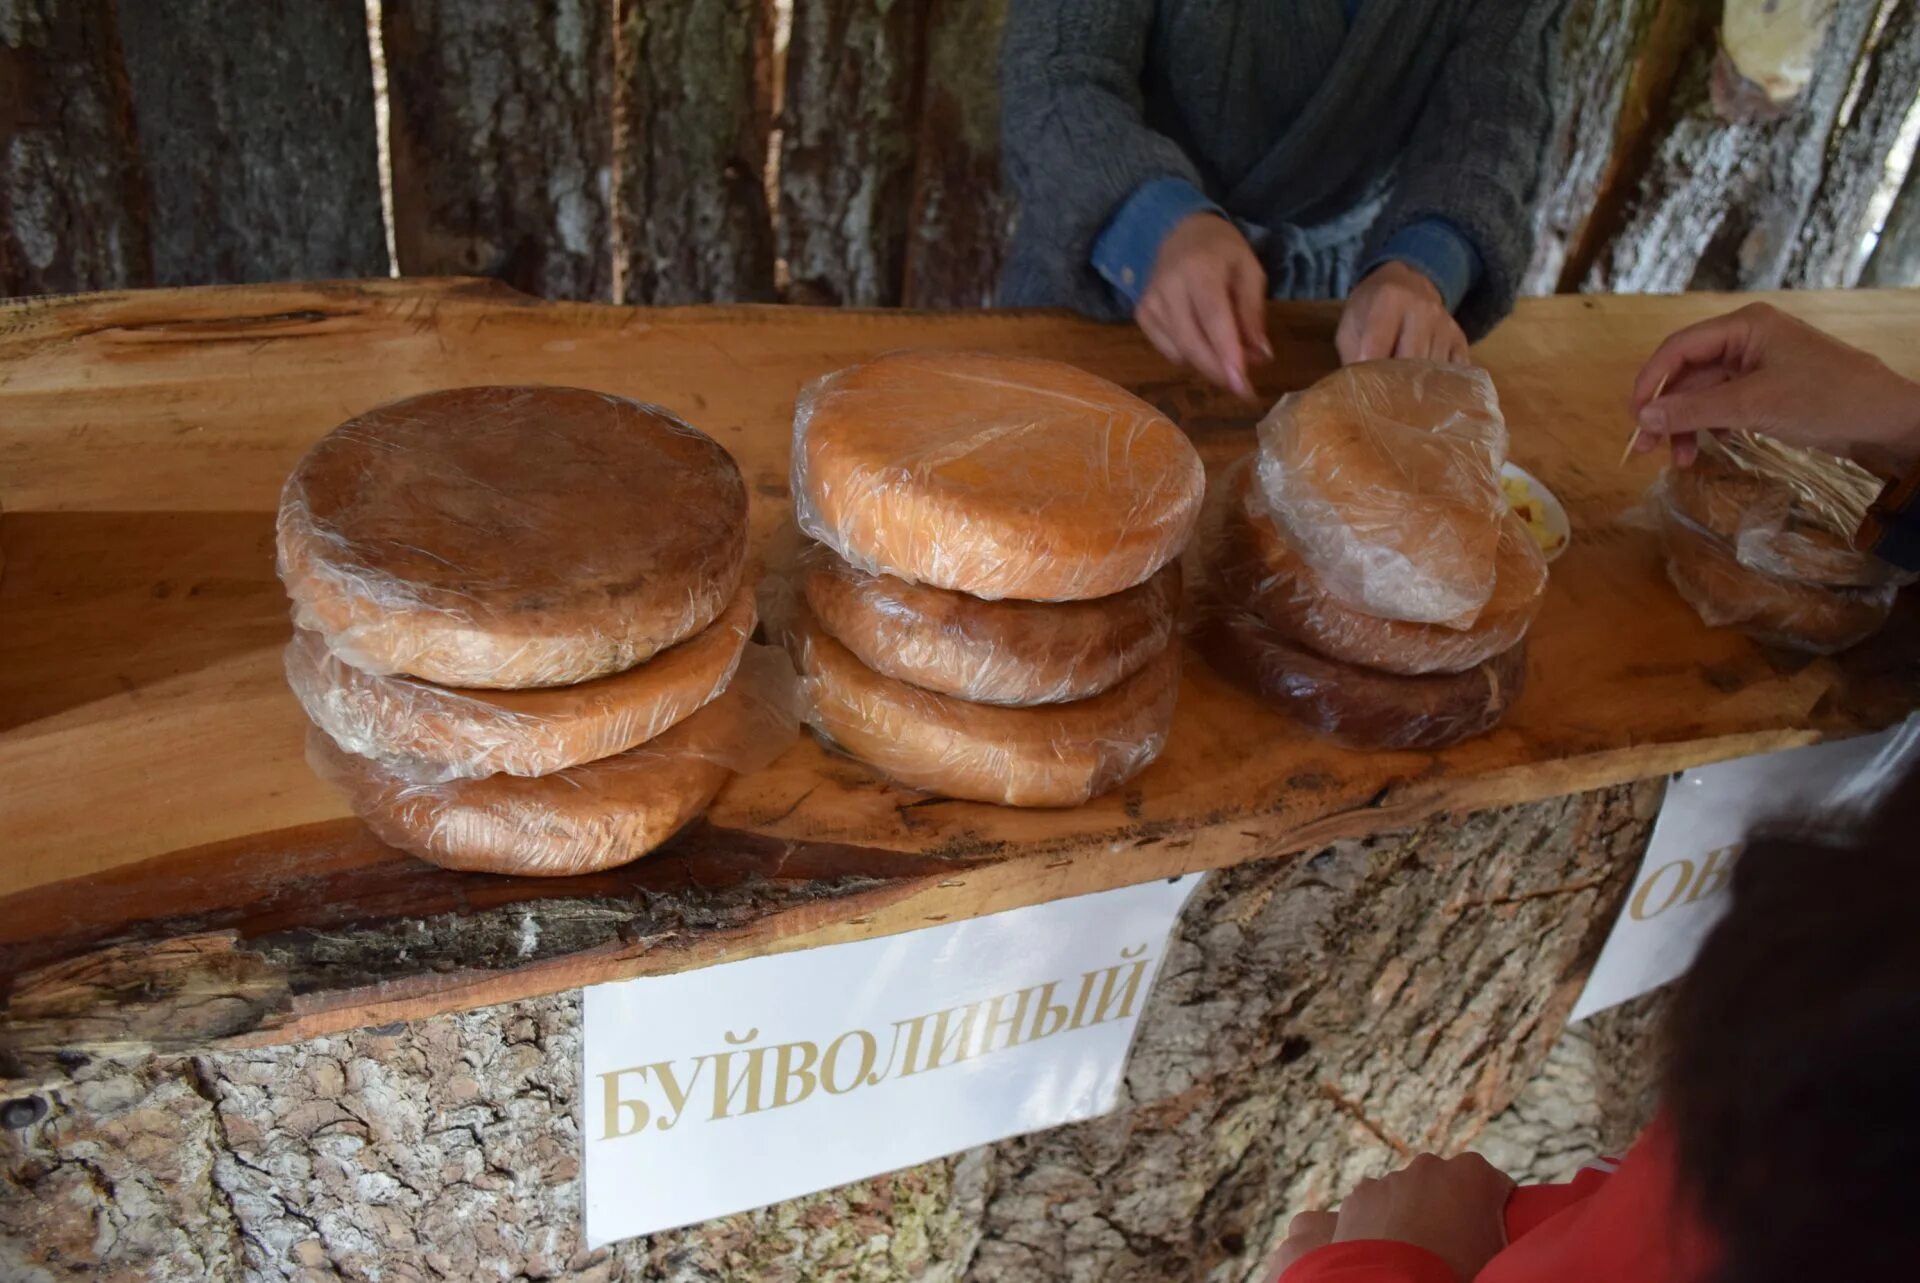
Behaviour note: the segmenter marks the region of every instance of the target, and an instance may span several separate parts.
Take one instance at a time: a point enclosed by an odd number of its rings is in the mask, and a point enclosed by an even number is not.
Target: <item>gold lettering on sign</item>
[[[1634,893],[1630,906],[1631,915],[1636,920],[1647,920],[1662,913],[1680,898],[1691,884],[1694,874],[1694,866],[1691,860],[1680,858],[1662,866],[1646,879]],[[1658,907],[1649,907],[1651,897],[1670,871],[1674,872],[1671,888],[1659,902]]]
[[[1133,1016],[1152,961],[1144,944],[1120,950],[1121,963],[1082,974],[1071,1009],[1055,999],[1062,981],[1054,980],[891,1023],[892,1036],[885,1065],[878,1067],[878,1037],[864,1028],[845,1031],[824,1045],[809,1039],[752,1047],[760,1035],[757,1026],[742,1034],[724,1032],[725,1050],[696,1056],[685,1072],[668,1060],[601,1073],[602,1141],[639,1135],[653,1122],[658,1131],[671,1130],[686,1114],[704,1072],[712,1071],[710,1122],[802,1104],[820,1088],[835,1096],[941,1068],[1067,1032]],[[1733,854],[1731,848],[1710,854],[1696,881],[1690,862],[1657,914],[1693,886],[1694,898],[1724,885]],[[622,1093],[643,1091],[656,1084],[665,1108]],[[1634,910],[1638,917],[1649,889],[1665,872],[1663,868],[1635,895]]]
[[[1658,916],[1676,904],[1692,904],[1725,888],[1741,848],[1738,843],[1708,851],[1698,866],[1690,859],[1682,858],[1671,861],[1655,870],[1635,889],[1628,906],[1631,917],[1637,921],[1646,921]]]

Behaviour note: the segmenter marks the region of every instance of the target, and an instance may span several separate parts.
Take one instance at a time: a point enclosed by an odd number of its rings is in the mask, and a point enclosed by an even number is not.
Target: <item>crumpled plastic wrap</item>
[[[1524,689],[1527,645],[1522,641],[1493,659],[1460,673],[1423,676],[1396,675],[1328,659],[1281,636],[1250,611],[1229,606],[1208,610],[1196,635],[1196,644],[1217,669],[1249,688],[1305,728],[1351,748],[1375,750],[1438,749],[1484,733],[1499,722]]]
[[[1181,570],[1173,561],[1141,584],[1113,596],[1087,601],[1044,603],[1008,599],[993,601],[860,570],[820,543],[809,543],[799,552],[797,574],[808,605],[824,630],[875,671],[927,689],[977,702],[1017,706],[1067,702],[1091,697],[1116,685],[1166,649],[1172,637],[1181,599]]]
[[[1767,574],[1830,587],[1876,587],[1913,578],[1871,553],[1853,548],[1852,539],[1882,483],[1852,462],[1739,433],[1725,438],[1703,437],[1698,459],[1689,468],[1665,470],[1661,479],[1670,506],[1689,520],[1730,544],[1741,564]]]
[[[322,633],[337,656],[371,673],[403,673],[457,688],[515,689],[583,682],[631,667],[709,625],[741,586],[747,547],[747,493],[737,465],[716,442],[662,409],[583,389],[528,386],[461,388],[425,394],[374,409],[331,431],[302,458],[283,489],[278,524],[279,566],[299,627]]]
[[[1383,360],[1349,365],[1302,391],[1283,397],[1259,425],[1258,482],[1284,535],[1333,597],[1358,610],[1383,618],[1461,626],[1471,623],[1492,594],[1500,526],[1508,511],[1498,474],[1507,452],[1507,432],[1491,379],[1482,369],[1421,361]]]
[[[804,720],[832,744],[904,785],[955,798],[1022,807],[1061,807],[1081,804],[1126,782],[1158,757],[1166,742],[1179,683],[1180,647],[1169,645],[1137,672],[1106,692],[1074,703],[1019,708],[974,703],[923,689],[873,671],[821,628],[802,602],[795,601],[779,629],[800,673]]]
[[[1732,544],[1683,514],[1656,489],[1655,501],[1669,581],[1709,627],[1735,627],[1755,639],[1778,647],[1816,654],[1838,653],[1869,637],[1886,621],[1899,588],[1890,582],[1874,588],[1834,588],[1771,575],[1741,563]]]
[[[1494,591],[1473,623],[1465,628],[1380,618],[1359,611],[1328,593],[1298,553],[1284,540],[1268,512],[1264,493],[1251,482],[1251,460],[1233,467],[1224,478],[1225,497],[1216,518],[1211,566],[1219,597],[1253,612],[1281,636],[1329,658],[1407,676],[1462,672],[1513,648],[1526,634],[1541,607],[1548,576],[1546,560],[1522,519],[1510,512],[1500,524]]]
[[[805,389],[797,404],[791,487],[799,528],[860,569],[991,599],[1082,600],[1110,596],[1142,582],[1180,554],[1195,526],[1205,487],[1203,464],[1183,433],[1150,405],[1109,382],[1059,362],[968,353],[896,353],[828,375]]]
[[[284,656],[289,684],[309,718],[346,751],[405,769],[412,778],[449,780],[501,773],[535,777],[617,754],[655,738],[717,697],[731,679],[757,620],[751,592],[742,588],[724,614],[706,629],[632,669],[572,686],[515,691],[448,688],[401,675],[371,675],[336,658],[319,634],[298,629]]]
[[[345,794],[351,807],[382,841],[436,864],[457,870],[537,876],[561,876],[591,872],[627,863],[657,848],[705,810],[733,773],[755,770],[773,761],[797,739],[796,683],[786,655],[766,646],[749,646],[727,691],[684,721],[635,749],[539,778],[497,774],[476,779],[434,780],[345,752],[317,727],[310,731],[306,750],[313,769]]]

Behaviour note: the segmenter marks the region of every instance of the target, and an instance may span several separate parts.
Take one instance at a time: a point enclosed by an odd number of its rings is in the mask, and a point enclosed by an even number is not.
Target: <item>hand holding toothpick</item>
[[[1634,452],[1637,443],[1641,434],[1637,423],[1629,437],[1619,461],[1619,466],[1623,466]],[[1663,374],[1652,395],[1649,399],[1649,403],[1657,400],[1665,389],[1669,376]]]

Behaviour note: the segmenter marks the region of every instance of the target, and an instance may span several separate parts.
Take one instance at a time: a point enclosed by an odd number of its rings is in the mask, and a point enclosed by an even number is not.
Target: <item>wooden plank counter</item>
[[[753,492],[756,554],[790,521],[785,482],[793,396],[816,375],[895,347],[959,347],[1062,358],[1130,387],[1184,424],[1213,468],[1245,452],[1259,411],[1168,367],[1134,331],[1049,314],[856,312],[769,308],[636,309],[538,302],[483,282],[408,281],[167,291],[0,304],[0,972],[8,984],[4,1046],[29,1056],[77,1046],[280,1040],[716,960],[892,931],[1309,847],[1430,814],[1531,800],[1884,726],[1920,704],[1920,620],[1910,593],[1883,635],[1839,660],[1790,659],[1702,626],[1664,581],[1653,534],[1620,520],[1656,472],[1650,459],[1618,467],[1630,375],[1665,332],[1735,305],[1728,297],[1561,297],[1530,301],[1475,354],[1494,373],[1512,429],[1513,457],[1557,490],[1577,529],[1532,636],[1528,690],[1504,726],[1442,753],[1351,753],[1312,739],[1190,658],[1175,727],[1164,757],[1125,789],[1073,811],[1013,811],[904,793],[806,739],[765,771],[733,781],[705,822],[653,857],[612,872],[556,881],[461,875],[431,868],[376,843],[302,760],[303,719],[279,672],[288,608],[273,571],[273,511],[282,479],[307,445],[339,421],[381,402],[446,385],[537,381],[583,385],[662,403],[714,435],[738,457]],[[1793,294],[1794,311],[1920,374],[1920,292]],[[1331,305],[1274,305],[1275,361],[1258,375],[1266,401],[1331,369]]]

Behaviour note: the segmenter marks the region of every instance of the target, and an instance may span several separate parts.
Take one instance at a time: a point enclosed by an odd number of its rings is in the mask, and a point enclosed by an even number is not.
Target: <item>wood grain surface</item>
[[[214,934],[266,961],[286,991],[262,1002],[254,968],[240,1018],[184,1037],[277,1039],[957,918],[1368,834],[1427,814],[1532,800],[1886,725],[1920,703],[1920,613],[1906,600],[1883,635],[1840,659],[1788,659],[1700,623],[1665,583],[1652,533],[1625,519],[1656,470],[1648,459],[1617,468],[1630,375],[1665,332],[1733,305],[1728,297],[1560,297],[1527,302],[1475,355],[1494,373],[1513,431],[1513,457],[1559,493],[1576,526],[1533,634],[1528,690],[1505,726],[1444,753],[1354,753],[1312,739],[1190,658],[1174,731],[1165,756],[1124,790],[1072,811],[1017,811],[906,794],[808,740],[723,793],[707,823],[676,846],[616,875],[560,880],[481,879],[432,869],[376,844],[302,761],[302,718],[279,673],[287,607],[272,568],[272,514],[281,481],[305,447],[339,421],[382,401],[445,385],[514,381],[576,384],[657,401],[706,429],[736,454],[752,486],[757,552],[790,523],[785,474],[794,395],[810,378],[887,349],[941,346],[1054,356],[1116,380],[1167,410],[1216,467],[1246,452],[1259,411],[1168,367],[1135,331],[1040,313],[887,313],[747,307],[655,310],[537,302],[485,282],[413,281],[100,294],[0,306],[0,973],[10,981],[15,1051],[96,1039],[104,990],[73,982],[81,955]],[[1920,374],[1920,294],[1888,291],[1780,296],[1798,313]],[[1266,401],[1330,369],[1332,305],[1274,305],[1275,360],[1257,380]]]

